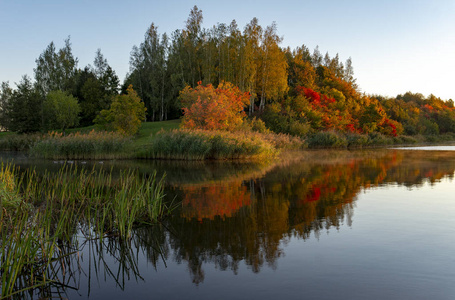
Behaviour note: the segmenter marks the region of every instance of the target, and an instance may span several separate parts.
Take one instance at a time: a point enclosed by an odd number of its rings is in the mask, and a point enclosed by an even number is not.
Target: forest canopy
[[[159,121],[178,118],[189,112],[193,112],[193,119],[186,114],[183,122],[191,128],[196,112],[183,97],[196,90],[211,89],[210,93],[216,93],[215,87],[225,86],[231,91],[243,96],[241,109],[231,102],[230,122],[237,123],[246,116],[260,118],[271,131],[301,136],[306,136],[325,131],[340,132],[344,134],[367,134],[378,133],[389,136],[408,135],[431,135],[455,132],[455,114],[453,101],[440,99],[433,95],[426,97],[417,93],[408,92],[393,98],[361,93],[355,79],[352,58],[343,62],[338,54],[321,53],[318,46],[312,52],[304,44],[294,49],[282,45],[284,39],[277,34],[278,25],[274,23],[263,27],[255,17],[241,29],[235,20],[228,24],[220,23],[204,29],[202,11],[195,5],[191,10],[183,28],[177,29],[171,33],[160,33],[156,24],[152,23],[145,32],[144,39],[139,45],[133,46],[130,55],[130,70],[121,87],[119,79],[98,48],[92,65],[78,68],[78,59],[73,55],[70,38],[66,40],[63,48],[57,49],[52,41],[36,60],[33,81],[25,75],[14,90],[6,81],[2,83],[0,91],[0,126],[5,130],[20,132],[42,131],[79,124],[83,126],[92,125],[101,112],[109,111],[119,98],[118,93],[126,94],[128,86],[143,103],[147,112],[145,117],[146,121]],[[77,101],[78,120],[73,120],[66,125],[46,121],[48,95],[59,91]],[[216,115],[226,111],[210,102],[212,98],[200,98],[198,104],[211,107],[212,115],[203,118],[215,120]],[[238,97],[223,97],[224,101]],[[62,106],[54,104],[55,109]]]

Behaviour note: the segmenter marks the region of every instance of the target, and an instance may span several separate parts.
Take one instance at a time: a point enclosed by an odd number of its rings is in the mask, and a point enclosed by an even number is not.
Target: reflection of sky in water
[[[421,187],[412,189],[394,185],[367,190],[359,195],[356,204],[352,227],[342,226],[339,230],[331,229],[315,238],[304,240],[293,238],[283,247],[285,256],[278,260],[277,269],[287,271],[280,272],[280,276],[269,275],[271,280],[274,276],[276,280],[267,281],[267,286],[276,297],[280,296],[278,290],[285,289],[284,294],[288,294],[289,299],[298,299],[297,294],[303,296],[308,295],[310,299],[453,299],[455,292],[453,281],[455,274],[453,254],[455,250],[455,219],[455,198],[445,191],[453,189],[453,181],[446,178],[433,187],[428,183]]]
[[[417,147],[401,147],[391,148],[393,149],[412,150],[431,151],[455,151],[455,146],[421,146]]]

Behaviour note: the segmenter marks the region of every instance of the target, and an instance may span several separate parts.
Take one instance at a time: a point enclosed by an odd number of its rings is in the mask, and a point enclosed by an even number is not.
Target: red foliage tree
[[[242,91],[237,87],[228,82],[221,82],[216,89],[211,84],[204,86],[198,81],[198,86],[194,89],[188,86],[180,92],[180,100],[183,106],[183,110],[184,116],[182,122],[182,126],[186,128],[196,128],[210,130],[230,130],[241,124],[246,116],[244,108],[249,102],[250,94]]]

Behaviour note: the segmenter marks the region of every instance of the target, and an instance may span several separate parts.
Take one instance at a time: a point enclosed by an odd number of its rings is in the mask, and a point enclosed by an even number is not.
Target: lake
[[[52,296],[73,299],[357,299],[455,299],[455,198],[454,194],[455,150],[453,146],[433,151],[416,151],[412,149],[390,149],[355,151],[312,151],[289,154],[279,162],[185,162],[147,161],[73,162],[88,166],[92,164],[115,169],[135,168],[144,173],[166,174],[166,195],[177,207],[161,225],[135,229],[132,242],[122,243],[112,236],[101,243],[77,236],[80,252],[67,262],[60,278],[68,287],[52,289]],[[22,156],[3,154],[4,160],[12,159],[22,167],[36,166],[37,170],[58,170],[63,162],[35,160]]]

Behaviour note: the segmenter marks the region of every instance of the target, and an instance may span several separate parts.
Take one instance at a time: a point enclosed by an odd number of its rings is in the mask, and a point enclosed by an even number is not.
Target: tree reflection
[[[211,263],[221,270],[231,269],[235,274],[242,261],[255,272],[259,272],[265,264],[274,268],[278,257],[282,255],[281,245],[293,237],[307,239],[313,233],[317,238],[321,231],[340,228],[343,224],[352,226],[353,214],[357,195],[363,190],[392,183],[409,187],[422,185],[426,182],[435,183],[444,177],[453,178],[455,163],[453,155],[449,154],[422,155],[414,152],[397,151],[363,152],[348,159],[304,159],[277,166],[263,177],[204,184],[193,184],[179,185],[177,189],[182,198],[182,207],[178,216],[171,219],[170,226],[178,229],[178,234],[170,237],[170,243],[177,261],[186,261],[195,284],[201,283],[204,279],[203,263]]]

